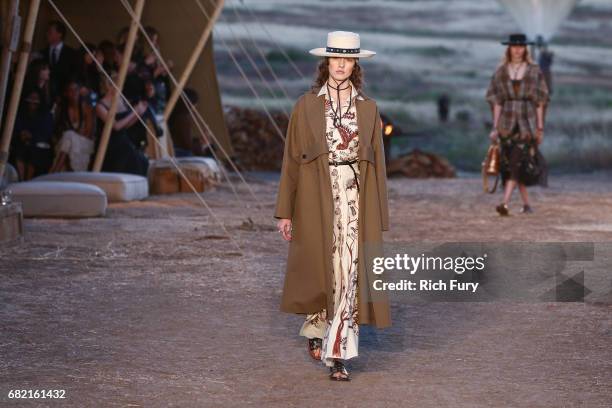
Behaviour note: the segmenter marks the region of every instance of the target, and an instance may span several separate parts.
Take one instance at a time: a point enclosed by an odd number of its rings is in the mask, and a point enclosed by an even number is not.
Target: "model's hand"
[[[277,224],[277,228],[280,233],[282,234],[283,239],[287,241],[291,241],[292,237],[291,233],[292,227],[292,221],[289,219],[280,219]]]
[[[538,129],[536,132],[536,141],[539,146],[542,142],[543,141],[544,133],[543,129]]]
[[[490,132],[489,137],[492,143],[493,142],[496,143],[499,135],[499,132],[495,129]]]

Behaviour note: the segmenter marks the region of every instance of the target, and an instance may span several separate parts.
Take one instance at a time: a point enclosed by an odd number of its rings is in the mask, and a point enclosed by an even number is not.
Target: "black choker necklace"
[[[328,82],[330,81],[325,81],[328,89],[328,93],[330,96],[330,105],[333,115],[333,121],[334,127],[339,128],[342,126],[341,120],[342,118],[341,106],[340,95],[340,90],[350,89],[350,84],[343,88],[339,87],[350,78],[346,78],[346,79],[342,81],[335,87]],[[334,110],[333,105],[331,102],[331,95],[330,88],[331,88],[337,91],[337,109]],[[352,102],[352,98],[349,98],[349,104],[347,109],[347,113],[350,110]]]
[[[340,89],[340,85],[347,80],[343,80],[337,87],[335,87],[328,82],[327,83],[328,87],[330,87],[335,90],[344,90],[350,88],[350,85],[345,86],[347,87],[341,88]]]

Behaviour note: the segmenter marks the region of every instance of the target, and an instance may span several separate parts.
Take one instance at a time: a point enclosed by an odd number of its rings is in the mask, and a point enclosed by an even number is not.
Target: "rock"
[[[276,129],[265,112],[252,109],[235,107],[228,107],[225,111],[225,118],[232,145],[234,149],[237,165],[243,170],[258,170],[271,171],[280,170],[282,163],[284,144]],[[285,137],[288,121],[282,112],[270,112]]]
[[[387,164],[387,173],[389,177],[400,176],[415,178],[427,178],[431,177],[438,178],[452,178],[456,177],[456,173],[454,167],[444,158],[435,154],[421,151],[415,148],[411,153],[392,160]]]
[[[225,117],[232,144],[234,148],[237,163],[242,170],[253,170],[276,171],[280,170],[282,163],[284,144],[265,112],[253,109],[234,107],[227,107]],[[415,150],[409,154],[390,161],[387,167],[389,175],[403,175],[407,177],[423,178],[432,177],[455,177],[455,169],[446,159],[431,153]],[[288,121],[282,112],[273,112],[272,116],[285,136]]]

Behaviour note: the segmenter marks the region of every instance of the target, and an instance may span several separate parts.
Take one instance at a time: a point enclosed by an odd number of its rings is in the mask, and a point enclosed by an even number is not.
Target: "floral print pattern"
[[[357,297],[358,289],[358,231],[359,199],[358,184],[359,170],[358,161],[350,165],[330,166],[330,174],[334,207],[332,260],[333,266],[333,290],[334,310],[332,315],[324,309],[315,314],[308,314],[299,334],[310,338],[315,337],[323,339],[321,359],[325,365],[332,366],[334,359],[349,359],[358,356],[358,341],[359,335]],[[358,158],[359,143],[357,122],[356,99],[361,98],[351,83],[351,96],[341,105],[342,119],[340,127],[335,127],[333,122],[334,116],[332,104],[335,108],[337,102],[327,92],[327,87],[323,86],[319,95],[325,95],[326,138],[329,146],[329,162],[350,161]]]

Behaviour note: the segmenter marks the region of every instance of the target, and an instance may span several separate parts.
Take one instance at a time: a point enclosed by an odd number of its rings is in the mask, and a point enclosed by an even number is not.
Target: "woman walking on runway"
[[[372,324],[379,328],[391,325],[387,300],[371,292],[372,277],[366,259],[382,242],[382,231],[388,230],[386,173],[380,116],[375,102],[361,92],[363,70],[358,59],[374,56],[374,52],[360,49],[359,34],[337,31],[328,34],[327,47],[313,49],[309,53],[322,57],[318,67],[318,75],[312,90],[300,97],[293,109],[288,128],[275,213],[279,231],[285,240],[290,241],[285,281],[281,304],[281,311],[306,315],[299,334],[308,339],[308,349],[312,358],[320,360],[329,368],[331,380],[349,381],[350,375],[343,361],[358,356],[359,324]]]
[[[529,198],[526,186],[537,184],[547,186],[547,172],[545,162],[537,146],[543,142],[545,113],[549,98],[549,94],[545,79],[538,65],[532,62],[527,45],[531,44],[523,34],[513,34],[503,44],[507,46],[502,63],[494,73],[485,97],[491,106],[493,115],[493,128],[490,134],[490,139],[495,142],[499,139],[501,144],[500,167],[502,183],[505,187],[503,202],[496,207],[496,211],[503,216],[509,215],[508,204],[514,188],[518,185],[523,203],[522,213],[529,213],[533,212],[529,202]]]

